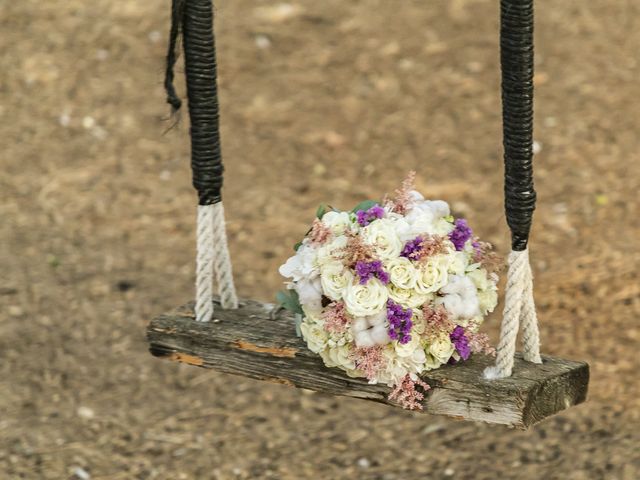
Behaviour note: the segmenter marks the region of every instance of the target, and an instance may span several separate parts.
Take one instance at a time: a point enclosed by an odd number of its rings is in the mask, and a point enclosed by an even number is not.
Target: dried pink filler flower
[[[470,348],[472,353],[482,353],[486,355],[492,356],[496,356],[496,351],[494,347],[490,344],[490,340],[487,334],[483,333],[471,333],[467,331],[466,334],[468,340],[468,344]]]
[[[479,263],[486,269],[488,273],[500,272],[504,267],[504,260],[501,256],[494,252],[492,244],[474,239],[473,246],[475,250],[474,259],[475,263]]]
[[[322,314],[322,317],[324,321],[324,330],[330,333],[343,333],[345,332],[350,321],[343,302],[333,302],[327,306]]]
[[[383,346],[379,345],[373,347],[357,348],[351,352],[357,369],[361,371],[368,380],[374,379],[382,369],[386,368],[386,359],[383,354]]]
[[[350,268],[355,268],[355,265],[359,262],[368,262],[372,260],[374,256],[373,247],[365,243],[361,237],[354,233],[350,232],[346,234],[348,240],[346,246],[342,249],[341,254],[344,265]]]
[[[441,305],[435,308],[428,304],[423,306],[423,312],[425,324],[425,335],[430,338],[436,338],[441,336],[444,334],[448,335],[453,332],[456,325],[451,321],[445,308]]]
[[[320,245],[325,243],[331,238],[333,234],[330,228],[324,224],[318,219],[314,219],[311,230],[308,235],[308,237],[313,244]]]
[[[415,188],[415,183],[416,171],[410,171],[405,179],[402,183],[401,187],[395,191],[395,197],[392,201],[385,198],[384,204],[390,206],[392,211],[404,215],[408,209],[408,207],[412,201],[411,193]]]
[[[413,410],[422,410],[423,408],[421,403],[425,395],[417,390],[415,386],[420,386],[426,393],[431,387],[420,379],[414,380],[407,374],[400,383],[396,385],[393,391],[389,394],[388,399],[396,402],[406,409]]]

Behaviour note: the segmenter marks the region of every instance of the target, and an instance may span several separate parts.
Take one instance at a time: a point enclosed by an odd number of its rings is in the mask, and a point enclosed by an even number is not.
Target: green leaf
[[[379,203],[380,202],[378,202],[374,200],[368,200],[361,202],[352,209],[352,212],[356,212],[362,210],[366,211],[367,210]]]
[[[326,213],[331,210],[331,206],[330,208],[327,204],[322,203],[324,204],[320,204],[316,212],[316,217],[321,220],[324,215]]]
[[[297,253],[298,250],[302,245],[303,244],[302,241],[297,242],[294,246],[294,251],[296,251]]]
[[[304,314],[300,303],[297,292],[294,290],[288,290],[286,291],[279,291],[276,295],[276,299],[281,306],[286,309],[294,313]]]

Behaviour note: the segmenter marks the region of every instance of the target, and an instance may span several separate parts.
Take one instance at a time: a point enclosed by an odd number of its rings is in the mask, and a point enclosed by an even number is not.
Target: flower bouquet
[[[321,205],[309,233],[295,246],[296,252],[278,271],[289,280],[287,290],[278,294],[278,300],[285,307],[299,314],[299,331],[311,351],[320,355],[327,366],[340,368],[353,377],[365,377],[372,383],[381,382],[393,387],[390,399],[409,409],[420,409],[424,393],[429,387],[418,375],[442,365],[466,360],[475,352],[494,353],[485,334],[478,332],[484,317],[495,308],[497,301],[497,270],[500,263],[488,244],[478,240],[465,220],[451,216],[448,204],[440,200],[427,200],[413,188],[413,172],[390,199],[363,202],[350,211],[341,211]]]

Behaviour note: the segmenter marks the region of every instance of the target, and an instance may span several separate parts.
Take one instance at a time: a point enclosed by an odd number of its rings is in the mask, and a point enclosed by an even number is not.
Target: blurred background
[[[524,432],[421,415],[356,400],[324,396],[156,360],[147,353],[144,326],[155,315],[188,301],[193,295],[196,197],[190,183],[187,116],[171,131],[162,85],[170,3],[110,0],[102,2],[25,0],[18,2],[0,1],[0,308],[0,478],[5,479],[462,479],[640,479],[639,283],[640,95],[640,3],[634,0],[537,1],[535,166],[539,197],[531,244],[544,353],[589,361],[593,377],[588,402]],[[503,213],[498,52],[498,2],[489,0],[381,1],[377,0],[218,1],[216,22],[222,109],[223,150],[228,174],[224,193],[237,285],[241,295],[269,301],[281,284],[277,269],[304,233],[320,201],[343,208],[393,190],[412,168],[418,171],[418,186],[428,197],[445,199],[502,253],[508,253],[509,239]],[[488,332],[497,339],[498,313],[487,321]]]

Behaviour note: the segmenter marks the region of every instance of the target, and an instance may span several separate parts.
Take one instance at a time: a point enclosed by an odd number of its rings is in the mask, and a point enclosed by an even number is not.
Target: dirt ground
[[[589,401],[526,432],[419,415],[361,401],[323,396],[156,360],[145,350],[144,327],[150,318],[192,297],[195,195],[190,186],[186,121],[168,134],[162,82],[169,2],[0,1],[0,302],[0,479],[447,479],[640,479],[639,282],[640,96],[640,4],[636,0],[537,1],[536,138],[542,149],[535,159],[539,201],[531,247],[536,279],[536,292],[545,353],[589,361],[592,375]],[[502,209],[500,118],[497,34],[498,2],[488,0],[386,1],[295,0],[287,4],[257,0],[220,1],[217,10],[223,141],[228,180],[224,190],[237,284],[241,295],[269,300],[282,283],[277,271],[322,201],[345,207],[392,190],[410,168],[419,171],[418,185],[432,198],[444,198],[503,253],[509,245]],[[486,325],[495,340],[500,315],[493,315]]]

